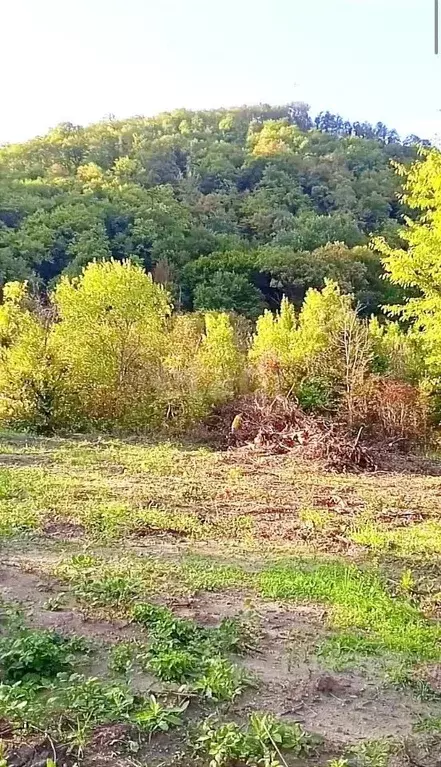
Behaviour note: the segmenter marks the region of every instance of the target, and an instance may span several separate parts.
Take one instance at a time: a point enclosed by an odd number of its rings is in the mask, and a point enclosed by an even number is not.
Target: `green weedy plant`
[[[421,701],[428,701],[437,702],[441,701],[441,693],[437,691],[429,684],[427,680],[418,677],[415,672],[415,668],[404,663],[397,667],[390,669],[387,674],[387,681],[398,689],[404,690],[406,689],[412,691]]]
[[[218,627],[210,630],[209,637],[220,651],[234,653],[239,655],[248,652],[256,651],[257,647],[259,634],[258,615],[252,611],[248,611],[233,617],[224,617]]]
[[[73,589],[75,595],[86,601],[92,606],[109,605],[117,608],[126,606],[138,596],[141,586],[138,582],[134,582],[129,578],[123,575],[104,574],[101,578],[88,577],[87,573],[84,573],[77,582],[74,582]]]
[[[215,700],[232,700],[251,684],[251,680],[247,674],[221,655],[226,652],[236,652],[250,646],[250,640],[245,629],[245,623],[234,619],[225,619],[218,628],[204,628],[191,621],[178,618],[166,607],[145,603],[141,603],[134,606],[132,613],[134,619],[150,630],[150,644],[145,657],[145,664],[160,680],[168,682],[187,683],[190,689],[208,698]]]
[[[169,608],[163,606],[146,603],[137,603],[132,610],[132,618],[137,622],[148,628],[157,643],[167,643],[183,645],[187,648],[192,645],[198,648],[200,652],[231,652],[239,654],[255,648],[258,629],[255,617],[247,614],[223,619],[217,628],[206,628],[198,625],[193,621],[177,618]]]
[[[148,699],[133,693],[128,685],[101,681],[93,677],[88,678],[79,674],[59,674],[55,682],[42,686],[33,682],[17,682],[11,685],[0,683],[0,716],[7,718],[16,729],[22,731],[38,729],[44,729],[56,740],[70,743],[81,755],[93,729],[101,724],[123,722],[131,723],[150,733],[181,724],[181,714],[186,710],[187,702],[177,707],[165,707],[152,697]]]
[[[0,683],[0,716],[8,720],[15,730],[25,729],[34,723],[44,723],[47,715],[47,709],[45,703],[39,695],[39,687],[33,682],[24,682],[20,681],[13,684]]]
[[[288,724],[280,721],[270,714],[252,714],[247,725],[242,727],[235,723],[219,723],[215,717],[208,717],[202,724],[197,732],[192,744],[195,755],[202,759],[211,758],[209,763],[210,767],[222,767],[239,762],[246,764],[252,767],[277,767],[284,762],[283,751],[288,751],[294,756],[306,756],[311,750],[311,739],[298,723]]]
[[[394,750],[394,744],[389,741],[381,740],[374,740],[364,742],[351,748],[350,751],[355,757],[355,763],[356,767],[387,767],[390,757]]]
[[[156,642],[164,644],[169,644],[172,646],[176,644],[186,646],[200,636],[203,631],[192,621],[176,618],[171,610],[165,607],[144,603],[140,603],[135,605],[132,611],[132,616],[134,620],[149,629]]]
[[[152,734],[158,731],[167,731],[182,724],[182,715],[189,705],[189,701],[185,701],[179,706],[172,708],[167,708],[158,702],[155,696],[151,695],[148,705],[134,715],[134,721],[144,730]]]
[[[219,657],[206,660],[203,674],[194,683],[192,689],[210,699],[218,701],[231,701],[241,694],[246,687],[251,685],[252,681],[250,677],[245,671],[224,658]]]
[[[74,653],[84,648],[84,643],[66,638],[54,631],[22,628],[17,632],[0,640],[0,674],[4,681],[10,683],[31,677],[44,678],[53,678],[59,673],[73,668]]]
[[[224,767],[229,764],[239,762],[243,757],[243,751],[244,733],[238,724],[233,722],[221,724],[217,722],[214,717],[209,717],[200,726],[192,743],[194,755],[205,761],[208,756],[210,758],[209,767]]]
[[[154,646],[150,649],[146,657],[147,661],[146,666],[151,671],[162,681],[182,683],[195,677],[200,669],[201,660],[195,653],[181,649],[170,648],[166,645]]]
[[[109,668],[116,673],[124,674],[130,671],[136,658],[139,645],[137,642],[120,642],[113,646],[109,652],[108,663]]]

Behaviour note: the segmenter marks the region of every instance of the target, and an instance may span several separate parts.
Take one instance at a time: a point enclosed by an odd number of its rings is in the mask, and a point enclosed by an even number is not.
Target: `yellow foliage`
[[[267,311],[257,321],[256,331],[249,354],[250,360],[253,366],[256,386],[270,394],[296,394],[303,381],[320,378],[329,382],[329,386],[338,389],[343,383],[345,372],[345,351],[344,342],[350,322],[356,322],[356,315],[351,306],[351,297],[342,295],[337,284],[329,280],[323,290],[309,289],[298,318],[293,307],[285,297],[282,301],[280,312],[274,315]]]
[[[243,384],[245,357],[228,316],[224,314],[184,315],[171,318],[171,305],[167,292],[139,267],[129,262],[110,261],[90,263],[77,278],[63,278],[53,292],[49,311],[31,305],[25,284],[11,283],[4,288],[4,303],[0,307],[0,422],[14,426],[44,430],[63,428],[139,431],[164,426],[183,427],[207,415],[213,406],[234,396]]]
[[[59,410],[63,408],[63,401],[60,397],[59,370],[54,358],[50,334],[46,326],[26,305],[28,297],[26,283],[9,283],[4,290],[4,303],[0,307],[0,422],[21,427],[32,426],[40,430],[49,431],[58,424]]]
[[[289,124],[283,120],[266,120],[260,131],[251,133],[248,139],[250,145],[254,156],[270,156],[278,154],[295,153],[299,151],[307,143],[307,139],[304,133],[301,133],[297,127]]]
[[[63,278],[54,292],[53,299],[60,321],[53,327],[53,338],[58,357],[66,371],[66,388],[78,399],[87,421],[97,425],[117,425],[127,428],[142,426],[155,418],[152,390],[166,345],[166,319],[171,309],[168,295],[139,267],[127,261],[122,263],[112,260],[104,263],[90,263],[79,278]]]

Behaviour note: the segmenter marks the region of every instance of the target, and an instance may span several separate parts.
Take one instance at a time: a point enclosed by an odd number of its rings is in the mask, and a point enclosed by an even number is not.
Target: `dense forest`
[[[383,124],[350,123],[325,111],[312,120],[307,105],[296,103],[280,107],[260,106],[197,112],[181,110],[151,118],[137,117],[122,121],[110,119],[85,127],[64,123],[42,137],[0,149],[0,284],[13,280],[25,280],[41,290],[55,285],[60,275],[77,275],[90,260],[130,259],[152,273],[155,281],[167,285],[177,308],[233,310],[255,319],[265,307],[278,308],[283,294],[299,307],[309,287],[323,288],[326,278],[334,279],[345,292],[353,293],[366,316],[376,311],[379,305],[399,299],[398,289],[383,279],[380,256],[367,247],[371,236],[383,235],[392,246],[400,245],[398,230],[406,212],[400,199],[401,181],[393,162],[407,165],[416,160],[420,139],[413,135],[403,141]]]

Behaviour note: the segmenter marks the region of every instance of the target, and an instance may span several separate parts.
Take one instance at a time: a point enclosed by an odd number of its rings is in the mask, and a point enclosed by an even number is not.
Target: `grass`
[[[393,552],[401,555],[424,554],[441,554],[441,523],[433,520],[403,528],[393,529],[385,529],[374,523],[365,524],[355,528],[350,537],[353,541],[378,552]]]
[[[190,558],[171,563],[152,557],[132,557],[126,560],[107,560],[89,555],[81,555],[56,567],[55,573],[69,581],[77,598],[94,607],[112,607],[130,614],[131,606],[147,596],[164,592],[178,594],[193,594],[202,589],[216,591],[240,586],[248,588],[263,599],[316,603],[329,606],[328,622],[333,629],[356,630],[358,634],[342,634],[352,646],[351,651],[369,655],[383,651],[395,652],[416,660],[441,660],[441,626],[427,618],[408,597],[392,593],[386,580],[377,569],[359,567],[339,561],[321,563],[314,560],[300,560],[268,564],[255,571],[248,570],[238,565],[224,565],[210,559]]]
[[[0,468],[0,536],[40,533],[48,523],[71,522],[82,526],[86,535],[95,540],[109,541],[155,534],[170,533],[191,540],[234,540],[239,547],[260,549],[262,541],[269,542],[274,551],[292,546],[338,551],[344,538],[375,552],[391,550],[421,555],[440,552],[440,535],[438,481],[436,477],[360,476],[355,483],[352,477],[325,474],[293,461],[288,457],[235,456],[167,442],[156,444],[107,439],[84,441],[3,437],[0,449],[6,460]]]
[[[228,767],[235,762],[261,767],[276,767],[297,756],[312,764],[316,756],[313,740],[302,727],[274,716],[271,688],[255,672],[268,656],[268,642],[283,644],[290,669],[301,669],[301,654],[290,646],[308,644],[304,662],[338,673],[348,668],[363,676],[377,674],[376,683],[421,701],[429,709],[415,724],[435,734],[441,717],[440,697],[420,670],[441,664],[441,627],[438,620],[441,591],[439,477],[401,475],[347,476],[326,474],[285,456],[267,456],[241,451],[223,453],[169,442],[153,443],[110,438],[90,440],[36,439],[3,434],[0,446],[0,539],[6,559],[54,586],[37,607],[31,628],[23,617],[0,626],[0,713],[22,737],[46,730],[53,741],[71,745],[79,757],[89,748],[97,728],[117,724],[131,727],[130,749],[143,748],[154,733],[176,728],[191,733],[188,758],[196,758],[203,767]],[[62,624],[65,611],[80,611],[92,631],[95,620],[119,621],[123,634],[121,641],[106,640],[100,647],[39,626],[41,610]],[[386,767],[393,748],[389,739],[367,737],[355,747],[349,742],[332,760],[320,755],[320,763],[354,767]],[[231,615],[238,601],[253,604],[257,613],[277,616],[271,640],[267,638],[264,618],[261,626],[249,615]],[[213,627],[178,614],[199,604],[208,613],[224,610]],[[255,711],[245,721],[243,713],[254,699],[265,702],[266,711]],[[301,621],[308,623],[313,612],[319,623],[306,635]],[[286,689],[312,682],[285,679],[283,711]],[[139,759],[139,764],[150,763],[150,755]],[[144,678],[142,691],[135,685]]]

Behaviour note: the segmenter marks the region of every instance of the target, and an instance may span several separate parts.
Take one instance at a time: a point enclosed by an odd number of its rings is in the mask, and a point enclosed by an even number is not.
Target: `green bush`
[[[24,628],[0,640],[0,675],[5,682],[15,682],[32,677],[55,677],[58,673],[67,671],[73,668],[74,651],[78,650],[78,644],[53,631],[45,630],[33,630]]]

